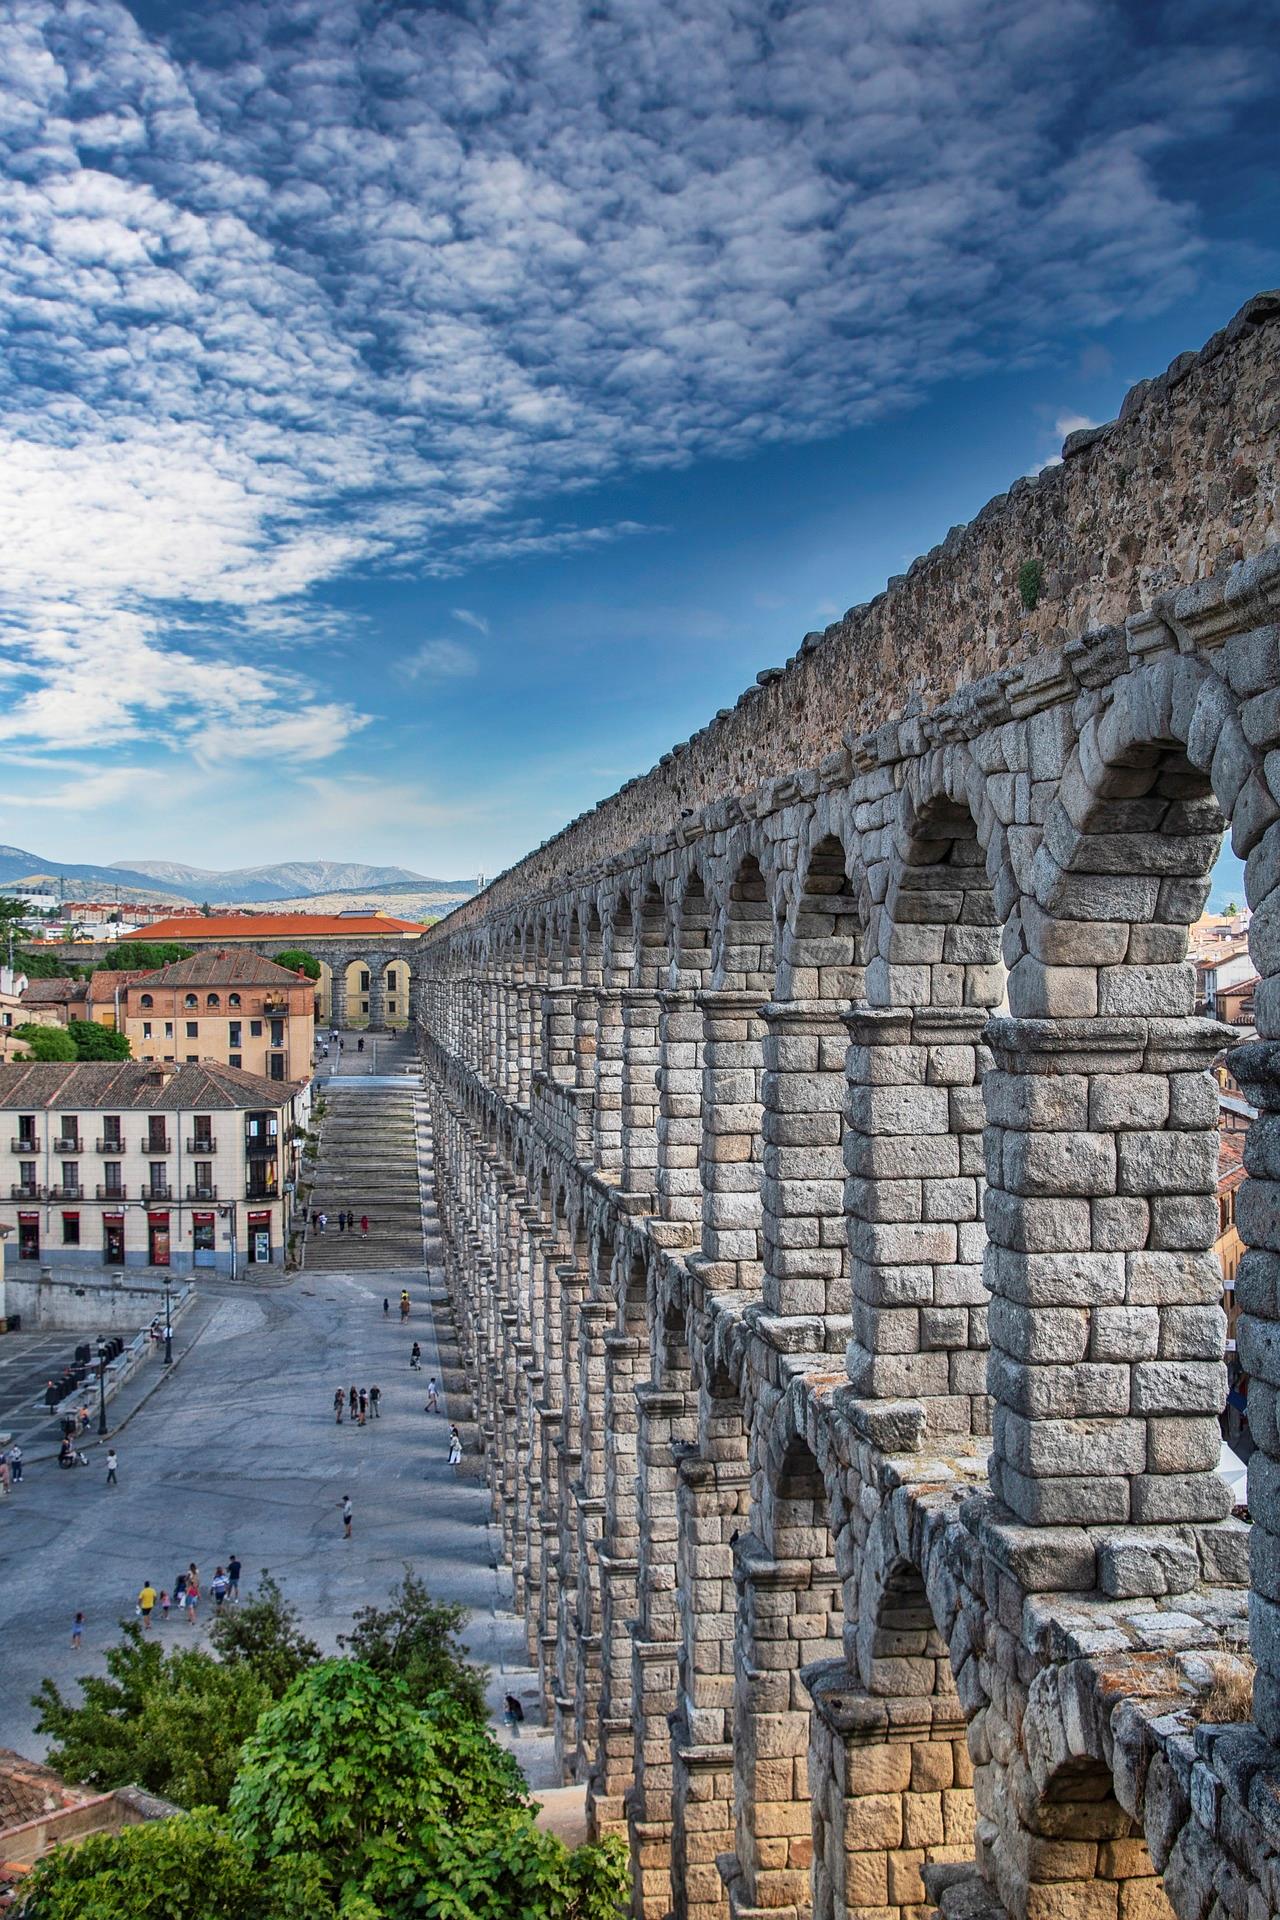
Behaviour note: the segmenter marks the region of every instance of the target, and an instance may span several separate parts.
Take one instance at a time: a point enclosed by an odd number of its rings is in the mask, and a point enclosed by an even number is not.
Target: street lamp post
[[[166,1274],[164,1290],[165,1294],[165,1342],[164,1365],[168,1366],[172,1364],[172,1336],[170,1298],[171,1294],[170,1281]]]
[[[106,1414],[105,1393],[106,1341],[100,1337],[97,1344],[99,1367],[99,1410],[98,1433],[100,1437],[105,1437],[108,1431]]]

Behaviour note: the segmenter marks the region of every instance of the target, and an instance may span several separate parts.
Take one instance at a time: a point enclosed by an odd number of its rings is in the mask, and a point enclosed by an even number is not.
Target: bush
[[[456,1638],[466,1619],[466,1606],[434,1602],[423,1582],[406,1566],[403,1580],[392,1592],[388,1608],[364,1607],[356,1614],[352,1633],[339,1637],[339,1645],[379,1674],[398,1676],[415,1705],[422,1706],[435,1694],[446,1694],[468,1717],[481,1722],[486,1718],[485,1690],[488,1670],[468,1662],[468,1648]]]
[[[314,982],[321,978],[321,966],[319,960],[312,954],[303,950],[289,949],[274,955],[276,964],[283,966],[296,973],[300,972]]]

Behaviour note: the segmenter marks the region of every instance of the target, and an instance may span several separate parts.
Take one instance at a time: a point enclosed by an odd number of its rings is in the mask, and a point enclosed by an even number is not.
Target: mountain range
[[[60,883],[66,899],[104,898],[178,904],[240,904],[292,900],[312,894],[382,891],[390,887],[437,889],[451,897],[474,892],[474,881],[436,880],[401,867],[318,860],[285,862],[249,868],[213,870],[165,860],[120,861],[104,865],[59,862],[14,846],[0,846],[0,888],[22,886],[25,890]]]

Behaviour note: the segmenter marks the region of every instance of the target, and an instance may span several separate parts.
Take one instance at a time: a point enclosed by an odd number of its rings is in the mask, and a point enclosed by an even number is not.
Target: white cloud
[[[472,610],[465,608],[453,608],[452,613],[454,618],[483,635],[487,636],[490,631],[490,625],[488,620]]]
[[[908,404],[933,385],[1034,355],[1046,340],[1167,301],[1192,285],[1204,245],[1195,205],[1163,186],[1157,162],[1182,129],[1225,141],[1277,74],[1264,19],[1184,0],[1157,48],[1105,0],[851,7],[834,0],[672,0],[656,33],[650,0],[369,9],[357,0],[230,0],[216,8],[165,9],[164,36],[150,36],[119,0],[11,0],[0,20],[0,157],[9,174],[0,222],[0,329],[5,333],[0,585],[8,620],[2,737],[74,749],[102,735],[162,734],[220,758],[284,753],[301,760],[337,750],[364,719],[274,666],[270,649],[309,636],[309,592],[359,566],[447,577],[475,562],[558,554],[636,535],[637,523],[547,522],[527,504],[636,470],[825,435]],[[414,676],[457,677],[462,669],[430,641]],[[484,617],[460,607],[454,617],[483,635]]]
[[[411,654],[402,658],[397,664],[397,670],[401,677],[409,681],[443,681],[470,678],[478,672],[479,661],[472,648],[454,640],[443,638],[425,641]]]

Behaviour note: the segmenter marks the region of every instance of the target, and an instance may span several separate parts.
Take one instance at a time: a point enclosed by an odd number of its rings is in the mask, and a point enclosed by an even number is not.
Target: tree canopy
[[[112,946],[99,963],[96,972],[106,972],[138,969],[152,970],[192,956],[195,949],[175,942],[131,942]]]
[[[35,1024],[28,1021],[12,1029],[13,1036],[27,1046],[27,1058],[37,1061],[74,1061],[78,1056],[75,1042],[69,1031],[60,1026]]]
[[[299,949],[288,949],[276,954],[274,958],[276,963],[292,971],[304,973],[312,981],[320,980],[321,966],[319,960],[309,952]]]
[[[435,1693],[448,1694],[463,1713],[480,1722],[485,1718],[485,1669],[468,1663],[468,1649],[457,1637],[468,1612],[464,1606],[433,1602],[425,1584],[407,1567],[402,1581],[392,1592],[388,1608],[366,1606],[356,1613],[352,1633],[339,1637],[339,1644],[377,1673],[398,1675],[414,1703],[421,1706]]]
[[[126,1034],[98,1023],[97,1021],[69,1020],[67,1030],[74,1042],[76,1058],[81,1061],[104,1060],[127,1060],[131,1058],[131,1046]]]

